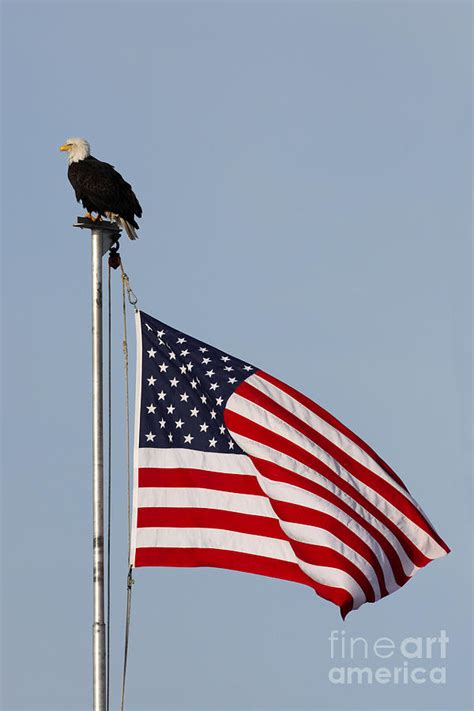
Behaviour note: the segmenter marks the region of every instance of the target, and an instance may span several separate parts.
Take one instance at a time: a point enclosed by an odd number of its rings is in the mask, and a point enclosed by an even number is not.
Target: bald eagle
[[[134,217],[142,217],[142,209],[131,187],[114,168],[111,164],[103,162],[90,155],[90,147],[88,142],[81,138],[69,138],[59,149],[68,152],[68,178],[74,189],[76,198],[87,211],[86,217],[93,219],[91,213],[96,212],[99,218],[105,216],[125,230],[130,239],[134,240],[138,238],[136,231],[138,227]]]

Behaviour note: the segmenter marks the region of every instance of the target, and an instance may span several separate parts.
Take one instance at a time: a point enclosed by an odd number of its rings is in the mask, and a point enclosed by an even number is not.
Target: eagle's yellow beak
[[[71,150],[71,145],[64,144],[62,145],[61,145],[59,150],[62,151],[67,151]]]

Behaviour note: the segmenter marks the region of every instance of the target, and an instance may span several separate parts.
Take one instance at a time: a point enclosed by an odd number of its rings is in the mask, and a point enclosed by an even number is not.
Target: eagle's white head
[[[90,155],[90,146],[87,140],[75,137],[77,138],[68,138],[64,144],[60,146],[60,151],[66,151],[69,153],[68,158],[68,163],[70,164],[84,159]]]

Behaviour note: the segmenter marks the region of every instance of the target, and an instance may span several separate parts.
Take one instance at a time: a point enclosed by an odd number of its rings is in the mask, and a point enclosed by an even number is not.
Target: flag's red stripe
[[[295,548],[295,541],[283,531],[277,519],[268,517],[209,508],[175,507],[139,507],[137,513],[137,528],[157,527],[218,529],[269,537],[288,541],[301,559],[317,565],[329,565],[346,570],[358,581],[370,601],[373,596],[372,588],[364,574],[348,561],[348,565],[342,568],[341,563],[345,558],[339,555],[329,561],[327,548],[311,544],[305,544],[301,547],[302,557]],[[368,546],[347,528],[326,514],[305,509],[308,513],[312,513],[310,525],[317,525],[340,537],[345,543],[362,554],[372,558],[370,562],[379,567],[378,562]],[[281,506],[283,512],[300,523],[304,522],[299,519],[297,510],[304,508],[288,504]],[[378,582],[384,590],[383,575]]]
[[[326,512],[319,511],[303,506],[271,499],[272,507],[281,521],[292,522],[312,526],[326,530],[341,540],[346,545],[366,559],[374,569],[380,588],[382,598],[388,594],[385,584],[382,568],[378,559],[371,547],[353,531],[346,525]],[[293,545],[293,539],[290,539],[290,544]]]
[[[154,566],[195,567],[205,566],[221,568],[261,575],[305,584],[314,589],[317,594],[339,606],[343,617],[352,609],[353,602],[350,593],[345,589],[327,586],[317,583],[303,573],[297,564],[261,556],[217,549],[191,548],[136,548],[135,567]]]
[[[418,566],[426,565],[430,561],[402,531],[379,509],[360,494],[357,490],[336,474],[325,464],[315,457],[285,438],[272,432],[250,420],[226,409],[224,415],[226,424],[231,431],[261,443],[297,460],[325,477],[363,506],[370,513],[381,521],[385,526],[391,530],[401,543],[412,561]]]
[[[245,475],[211,472],[195,469],[164,468],[166,469],[139,468],[139,487],[156,487],[205,488],[230,492],[255,495],[264,495],[255,477]],[[255,465],[265,476],[294,486],[298,486],[314,493],[332,503],[353,518],[364,527],[381,546],[391,563],[397,584],[403,585],[408,578],[405,574],[395,551],[391,545],[379,531],[368,523],[335,495],[323,487],[287,470],[259,459],[253,458]],[[365,556],[372,564],[377,574],[382,592],[385,587],[377,571],[377,563]],[[274,509],[282,506],[282,502],[271,501]],[[356,547],[352,542],[348,544],[360,553],[364,554],[362,550]],[[292,519],[296,522],[306,522],[305,514],[301,513],[304,520]]]
[[[218,529],[263,536],[284,540],[288,540],[287,536],[282,530],[278,520],[270,517],[209,508],[175,507],[138,507],[137,528],[156,527],[189,528],[197,528]]]
[[[290,386],[263,371],[259,370],[254,374],[274,385],[281,390],[292,397],[324,420],[333,427],[350,439],[392,476],[393,479],[407,491],[407,487],[390,466],[365,442],[352,431],[327,411],[309,398]]]
[[[236,474],[222,473],[198,469],[170,468],[148,468],[140,467],[138,471],[138,484],[139,488],[175,487],[180,488],[201,488],[245,494],[266,496],[261,489],[255,476]]]
[[[338,462],[353,476],[374,490],[389,501],[409,519],[415,523],[442,546],[442,542],[416,506],[391,484],[373,472],[351,457],[316,430],[281,406],[271,398],[244,381],[236,391],[240,395],[249,401],[265,409],[308,438],[319,446]]]
[[[252,457],[253,462],[262,475],[269,479],[303,489],[320,497],[339,508],[344,513],[363,527],[380,545],[390,563],[396,583],[400,586],[406,583],[409,578],[404,571],[396,550],[380,531],[335,494],[319,484],[283,467],[259,458]],[[273,507],[279,503],[270,498]]]
[[[375,602],[375,594],[370,582],[360,568],[342,554],[332,548],[326,546],[314,545],[292,540],[291,545],[299,560],[313,565],[330,567],[338,569],[347,573],[357,582],[364,592],[367,601],[371,602]]]

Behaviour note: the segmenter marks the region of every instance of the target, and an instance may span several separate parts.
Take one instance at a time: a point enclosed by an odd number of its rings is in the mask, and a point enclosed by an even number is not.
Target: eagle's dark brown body
[[[81,160],[71,162],[68,168],[68,178],[74,189],[77,200],[82,202],[85,209],[90,213],[95,212],[104,217],[109,213],[118,215],[135,228],[139,229],[135,217],[142,217],[142,209],[131,187],[114,168],[112,165],[98,160],[91,155]]]

